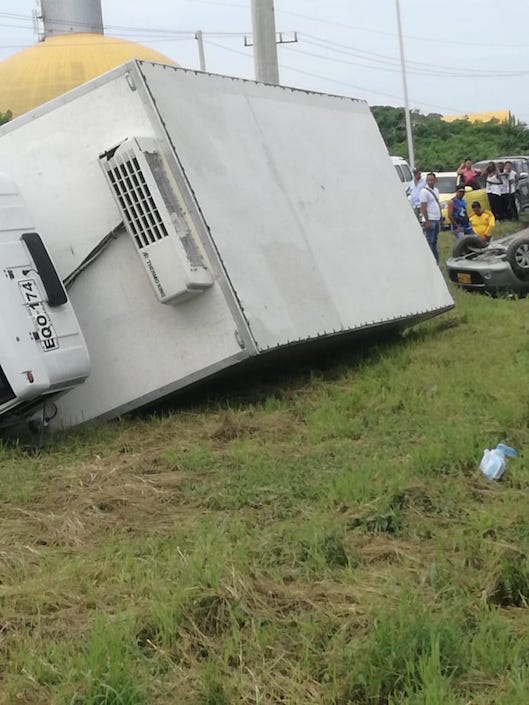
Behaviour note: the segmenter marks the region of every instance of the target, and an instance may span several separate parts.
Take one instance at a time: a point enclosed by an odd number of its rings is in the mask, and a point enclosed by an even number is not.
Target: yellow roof
[[[494,111],[448,116],[442,116],[442,121],[451,122],[458,120],[467,120],[472,123],[479,122],[488,122],[495,119],[502,123],[515,121],[514,117],[509,110],[502,110],[498,111]]]
[[[131,59],[140,59],[174,65],[175,63],[163,55],[139,44],[98,34],[80,33],[60,35],[46,38],[43,42],[27,48],[0,62],[0,114],[10,109],[14,116],[18,116]]]

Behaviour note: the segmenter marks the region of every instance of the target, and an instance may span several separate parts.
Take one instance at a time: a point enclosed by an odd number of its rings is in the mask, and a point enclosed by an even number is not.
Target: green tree
[[[9,121],[12,117],[12,112],[8,109],[5,113],[0,112],[0,125],[1,125]]]
[[[529,130],[525,124],[501,123],[496,120],[484,123],[472,123],[464,118],[450,123],[443,120],[439,114],[424,115],[418,111],[411,111],[411,119],[413,131],[416,163],[423,169],[443,170],[455,170],[464,158],[469,157],[474,161],[490,159],[509,154],[529,154]],[[397,108],[389,106],[375,106],[371,109],[390,153],[408,158],[404,108]]]

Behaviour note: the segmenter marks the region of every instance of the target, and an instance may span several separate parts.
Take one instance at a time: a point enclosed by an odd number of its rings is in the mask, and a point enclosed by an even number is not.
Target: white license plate
[[[34,280],[26,279],[18,282],[19,287],[25,304],[27,305],[32,317],[36,333],[36,338],[40,343],[44,351],[54,350],[59,348],[59,344],[57,336],[48,313],[42,301],[42,298]]]

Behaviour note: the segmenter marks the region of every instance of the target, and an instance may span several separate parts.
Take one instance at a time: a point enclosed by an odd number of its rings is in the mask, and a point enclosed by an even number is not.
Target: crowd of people
[[[484,174],[485,180],[485,186],[492,212],[498,221],[507,220],[518,219],[518,211],[516,207],[515,196],[518,186],[518,176],[513,169],[510,161],[495,163],[491,160],[487,166]]]
[[[457,180],[456,193],[447,203],[447,214],[451,229],[456,239],[469,235],[476,235],[489,242],[496,223],[509,219],[518,219],[515,197],[518,186],[518,177],[509,161],[496,163],[491,160],[484,171],[473,167],[471,158],[466,158],[457,169]],[[409,192],[409,200],[418,219],[422,224],[427,241],[437,262],[439,261],[438,236],[444,221],[439,191],[435,185],[437,176],[431,171],[424,180],[420,169],[414,168],[413,179]],[[467,210],[467,201],[465,197],[467,189],[477,190],[485,187],[491,209],[484,208],[478,199],[471,202],[471,214]]]

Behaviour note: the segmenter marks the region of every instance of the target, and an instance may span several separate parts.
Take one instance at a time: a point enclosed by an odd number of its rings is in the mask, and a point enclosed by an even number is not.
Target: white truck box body
[[[108,245],[75,279],[68,291],[86,340],[92,363],[92,373],[85,383],[61,398],[56,423],[65,426],[134,409],[253,356],[296,343],[373,328],[408,324],[450,309],[454,303],[397,179],[375,122],[365,102],[141,62],[130,62],[0,128],[0,164],[19,184],[40,231],[46,238],[61,277],[68,278],[124,216],[104,168],[130,149],[140,149],[139,158],[154,156],[165,165],[164,189],[174,192],[174,206],[168,206],[180,255],[173,261],[178,284],[169,281],[172,263],[154,273],[146,249],[134,242],[133,224]],[[184,240],[191,241],[204,267],[192,262],[180,272]],[[137,187],[134,198],[143,199],[144,187]]]

